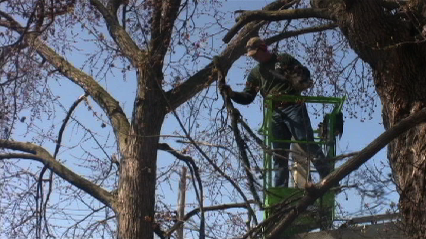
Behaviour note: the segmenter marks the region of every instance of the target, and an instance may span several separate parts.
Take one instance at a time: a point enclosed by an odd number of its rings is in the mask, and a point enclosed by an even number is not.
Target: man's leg
[[[313,131],[308,113],[305,104],[296,104],[287,107],[281,111],[283,112],[282,120],[286,123],[288,128],[295,139],[301,141],[314,141]],[[300,147],[309,155],[307,156],[313,159],[313,163],[319,174],[321,178],[327,176],[330,172],[331,168],[322,151],[321,147],[317,144],[306,144],[300,143]]]
[[[274,155],[273,157],[275,173],[274,174],[274,187],[288,187],[289,177],[288,158],[289,154],[288,150],[290,149],[290,143],[278,142],[274,142],[277,140],[291,140],[291,133],[282,118],[280,113],[274,111],[271,129],[274,140],[272,143],[274,151],[275,149],[282,149],[274,152],[279,155]]]

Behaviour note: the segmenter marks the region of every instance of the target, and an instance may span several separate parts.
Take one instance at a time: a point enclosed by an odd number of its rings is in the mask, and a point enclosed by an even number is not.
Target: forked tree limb
[[[191,157],[183,155],[178,152],[170,147],[168,144],[164,143],[159,143],[158,145],[158,149],[161,149],[168,152],[173,155],[180,160],[185,162],[187,166],[190,170],[192,176],[192,180],[197,199],[198,200],[200,205],[199,210],[201,214],[200,219],[200,237],[201,239],[205,238],[205,221],[204,212],[203,207],[204,209],[204,203],[202,199],[204,197],[203,192],[201,177],[199,173],[198,167],[195,162]],[[198,186],[197,188],[197,183],[195,182],[195,178],[196,178],[198,182]]]
[[[253,210],[250,205],[251,200],[248,200],[246,196],[242,190],[235,181],[234,181],[214,163],[211,159],[207,158],[207,156],[202,153],[204,156],[215,170],[218,173],[228,181],[237,191],[243,199],[245,201],[246,207],[251,215],[255,218],[256,218],[256,216]],[[168,144],[164,143],[159,143],[158,145],[158,149],[161,150],[165,151],[171,154],[180,160],[184,161],[185,162],[195,162],[195,160],[191,157],[187,155],[182,154],[177,151],[169,146]],[[202,208],[197,209],[201,211]],[[256,222],[257,224],[257,219]]]
[[[228,94],[226,90],[221,90],[221,94],[224,100],[226,108],[228,113],[231,117],[231,127],[234,133],[234,136],[239,150],[241,161],[243,162],[245,171],[247,177],[250,190],[255,200],[259,205],[259,207],[262,207],[262,203],[256,189],[255,184],[255,179],[252,173],[251,168],[250,162],[246,150],[246,145],[244,141],[238,128],[238,122],[241,117],[240,112],[234,107]],[[225,84],[225,76],[226,76],[222,70],[219,57],[215,56],[213,61],[215,66],[215,70],[217,73],[219,87]]]
[[[41,229],[41,221],[44,215],[44,219],[47,220],[46,213],[47,209],[47,205],[49,201],[52,190],[52,185],[53,173],[51,172],[47,181],[49,185],[46,197],[43,196],[44,192],[43,187],[45,181],[43,180],[44,174],[48,168],[45,164],[39,175],[38,183],[37,188],[36,202],[37,212],[39,212],[39,216],[37,218],[37,225],[40,235]],[[53,158],[56,160],[57,155],[59,151],[61,145],[63,133],[64,133],[66,126],[74,111],[77,107],[83,100],[87,98],[88,94],[86,93],[81,96],[73,103],[68,111],[59,131],[54,154],[53,153]]]
[[[105,7],[101,1],[97,0],[90,0],[90,4],[96,8],[101,14],[106,22],[107,26],[108,26],[108,30],[114,40],[119,47],[122,52],[121,53],[125,55],[134,67],[138,67],[146,58],[146,52],[140,49],[133,39],[131,37],[119,23],[117,17],[113,12],[109,11],[107,7]]]
[[[242,203],[225,204],[219,205],[203,207],[204,211],[213,211],[229,209],[236,208],[247,208],[247,203],[244,202]],[[200,210],[200,208],[195,208],[184,216],[183,220],[176,222],[170,229],[165,232],[165,236],[169,236],[180,226],[186,221],[190,219],[193,216],[197,214]],[[254,203],[254,201],[249,201],[249,203]]]
[[[286,31],[270,37],[265,39],[264,40],[267,45],[269,45],[278,41],[288,38],[305,34],[309,33],[320,32],[327,30],[331,30],[332,29],[337,28],[337,24],[333,23],[329,23],[331,24],[327,24],[316,26],[308,27],[292,31]]]
[[[95,198],[109,207],[115,210],[116,206],[115,199],[111,193],[97,185],[77,174],[63,165],[63,164],[57,161],[47,150],[40,146],[31,143],[15,142],[16,141],[2,140],[0,138],[0,148],[24,152],[25,153],[8,153],[0,154],[0,160],[9,159],[28,159],[37,161],[43,164],[53,172],[71,184],[82,190]]]
[[[239,21],[231,28],[222,40],[227,44],[239,30],[247,24],[253,21],[258,21],[262,20],[267,21],[277,21],[293,19],[310,18],[315,18],[332,20],[328,10],[326,9],[306,8],[308,9],[295,9],[273,10],[263,10],[249,11],[245,12],[239,17]]]
[[[25,34],[24,41],[28,46],[36,50],[38,54],[60,72],[64,77],[69,79],[72,82],[80,87],[92,97],[97,104],[105,111],[111,122],[114,131],[120,144],[124,142],[126,137],[129,135],[130,124],[122,108],[117,100],[110,94],[91,76],[77,68],[54,50],[38,37],[39,35],[35,33]],[[0,20],[0,26],[10,29],[20,34],[24,33],[24,27],[21,26],[20,23],[10,16],[5,13],[0,11],[0,15],[7,20]],[[109,12],[105,9],[105,15]],[[128,50],[134,52],[133,48]],[[120,147],[125,147],[125,145],[120,145]],[[104,6],[101,4],[100,8]],[[96,2],[98,0],[92,0]]]

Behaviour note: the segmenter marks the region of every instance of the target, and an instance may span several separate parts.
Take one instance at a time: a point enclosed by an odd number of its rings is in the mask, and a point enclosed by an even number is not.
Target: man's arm
[[[247,86],[242,92],[236,92],[232,91],[230,98],[235,102],[239,104],[246,105],[250,104],[255,98],[257,93],[258,92],[253,89],[246,90]]]
[[[256,95],[257,92],[252,90],[247,91],[245,90],[241,92],[237,92],[233,91],[229,85],[222,85],[220,89],[221,91],[225,91],[227,92],[226,94],[235,102],[239,104],[246,105],[250,104],[254,99]]]
[[[230,98],[235,102],[239,104],[246,105],[247,105],[253,102],[259,90],[259,83],[258,79],[254,76],[253,70],[251,71],[247,79],[246,85],[243,91],[241,92],[236,92],[231,89],[228,85],[224,86],[226,89]]]

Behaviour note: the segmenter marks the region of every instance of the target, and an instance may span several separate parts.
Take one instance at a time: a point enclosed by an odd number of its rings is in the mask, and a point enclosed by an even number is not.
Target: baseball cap
[[[256,53],[259,48],[261,48],[264,50],[268,49],[267,48],[266,44],[263,40],[258,37],[253,37],[251,38],[250,38],[246,45],[247,52],[247,56],[252,56]]]

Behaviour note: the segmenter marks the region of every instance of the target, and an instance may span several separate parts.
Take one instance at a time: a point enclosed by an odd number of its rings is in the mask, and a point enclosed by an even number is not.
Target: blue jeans
[[[305,104],[293,104],[285,107],[279,107],[274,110],[272,116],[272,121],[271,130],[274,140],[291,140],[292,135],[296,140],[303,141],[314,141],[313,131],[308,113]],[[276,168],[274,181],[275,187],[288,187],[289,177],[288,158],[290,146],[290,143],[278,142],[273,142],[272,144],[274,149],[280,149],[274,152],[284,157],[273,156],[275,170]],[[327,176],[330,172],[330,167],[322,151],[321,147],[317,144],[302,144],[300,146],[304,151],[314,159],[313,163],[321,178]]]

